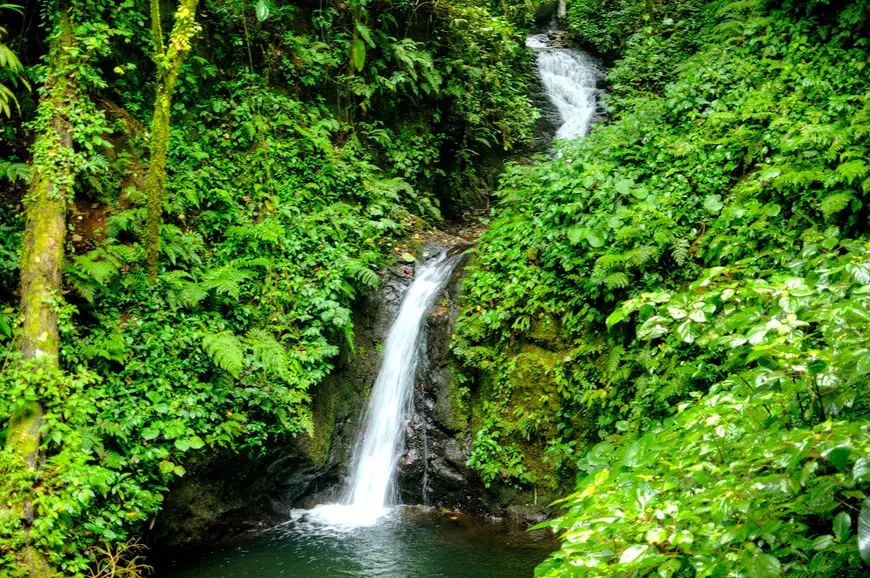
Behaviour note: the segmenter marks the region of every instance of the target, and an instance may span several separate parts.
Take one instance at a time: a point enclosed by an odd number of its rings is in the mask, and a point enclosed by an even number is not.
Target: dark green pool
[[[439,577],[528,577],[533,575],[534,569],[555,546],[547,532],[528,533],[465,516],[427,513],[413,508],[395,512],[375,526],[343,529],[308,523],[304,520],[293,521],[266,532],[242,545],[222,548],[182,562],[176,561],[172,569],[159,573],[161,577],[218,578],[328,577],[332,576]]]

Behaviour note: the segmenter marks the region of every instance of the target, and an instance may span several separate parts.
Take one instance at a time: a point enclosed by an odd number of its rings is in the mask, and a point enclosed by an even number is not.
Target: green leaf
[[[721,195],[708,195],[705,199],[703,205],[705,209],[711,212],[718,212],[722,209],[724,205],[721,201]]]
[[[375,48],[375,43],[372,38],[371,31],[368,27],[361,23],[357,22],[356,27],[362,37],[365,41],[371,48]]]
[[[158,466],[161,473],[166,474],[170,474],[174,470],[175,464],[166,460],[159,462]]]
[[[586,235],[586,239],[589,244],[594,248],[599,248],[605,244],[606,239],[603,233],[599,231],[589,229]]]
[[[610,316],[606,319],[606,326],[609,328],[625,319],[627,316],[621,307],[613,311]]]
[[[258,0],[255,6],[255,11],[257,19],[262,22],[269,16],[270,11],[268,6],[265,0]]]
[[[633,544],[624,550],[618,562],[621,564],[625,564],[633,562],[645,554],[650,548],[648,544]]]
[[[657,573],[660,578],[669,578],[675,574],[679,570],[681,566],[681,562],[678,558],[673,558],[660,565],[657,569]]]
[[[356,39],[352,41],[351,52],[351,67],[353,71],[362,71],[364,67],[366,59],[366,50],[365,43],[360,39]]]
[[[870,498],[865,498],[862,504],[858,519],[857,540],[859,553],[865,564],[870,565]]]
[[[768,204],[763,207],[763,210],[766,215],[770,217],[774,217],[781,213],[781,205],[774,203],[771,204]]]
[[[566,235],[569,241],[573,244],[577,244],[585,238],[586,234],[587,228],[575,227],[567,231]]]
[[[863,456],[856,461],[853,468],[853,481],[857,481],[870,474],[870,457],[866,456]]]
[[[817,537],[812,543],[810,547],[814,550],[819,551],[823,551],[825,550],[834,544],[834,537],[830,535],[825,535]]]
[[[593,447],[587,454],[586,459],[590,465],[597,467],[604,466],[609,463],[609,459],[614,449],[613,445],[608,442],[600,442]]]
[[[870,262],[864,261],[863,262],[851,263],[847,263],[846,268],[847,271],[859,284],[866,285],[870,284]]]
[[[762,553],[757,555],[753,558],[749,569],[751,578],[775,578],[781,576],[781,563],[777,558],[771,555]]]
[[[633,180],[629,179],[623,179],[616,182],[614,186],[617,192],[623,195],[628,195],[635,184]]]
[[[842,512],[836,516],[833,523],[833,528],[834,534],[839,542],[843,542],[849,537],[851,528],[851,516],[846,512]]]
[[[827,460],[837,468],[841,470],[845,468],[849,462],[850,448],[846,446],[838,446],[822,454]]]
[[[157,438],[160,434],[160,430],[155,427],[150,427],[143,430],[141,436],[145,440],[151,440]]]

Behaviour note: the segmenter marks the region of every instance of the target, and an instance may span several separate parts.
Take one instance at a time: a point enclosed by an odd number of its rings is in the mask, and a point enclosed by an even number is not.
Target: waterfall
[[[551,46],[551,40],[558,21],[554,21],[545,32],[529,36],[526,42],[527,46],[536,52],[536,69],[546,93],[559,115],[557,124],[561,124],[554,137],[560,139],[570,139],[586,135],[593,123],[597,120],[598,102],[601,91],[596,85],[604,76],[604,71],[595,60],[583,52],[577,50]]]
[[[320,506],[305,513],[311,518],[329,524],[354,527],[373,524],[387,512],[387,506],[395,504],[397,495],[394,483],[396,464],[402,450],[404,428],[411,416],[415,373],[418,362],[422,325],[425,316],[462,256],[448,257],[444,254],[418,267],[415,279],[403,299],[399,312],[388,333],[383,349],[382,363],[371,393],[353,460],[352,473],[343,503]]]

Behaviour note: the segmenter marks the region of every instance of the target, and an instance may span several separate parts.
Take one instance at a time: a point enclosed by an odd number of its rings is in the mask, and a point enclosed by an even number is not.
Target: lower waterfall
[[[396,463],[402,451],[404,428],[411,416],[414,381],[420,346],[422,324],[429,309],[461,259],[460,255],[449,257],[444,254],[418,267],[415,280],[405,294],[397,317],[391,326],[384,345],[381,366],[372,391],[354,454],[351,476],[342,503],[319,506],[305,513],[313,519],[324,523],[351,526],[372,525],[388,511],[387,507],[397,503],[397,494],[394,484]]]

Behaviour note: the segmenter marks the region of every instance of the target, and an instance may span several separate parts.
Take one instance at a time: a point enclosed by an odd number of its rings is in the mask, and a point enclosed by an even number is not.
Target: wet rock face
[[[534,505],[532,493],[494,486],[486,489],[475,469],[468,465],[474,432],[469,420],[469,409],[462,407],[461,394],[454,372],[454,359],[450,350],[450,343],[459,313],[459,300],[464,269],[460,265],[436,302],[427,319],[423,349],[417,371],[412,416],[406,429],[405,452],[399,460],[397,482],[402,503],[422,504],[480,516],[495,516],[528,525],[544,521],[547,511],[545,507]]]

